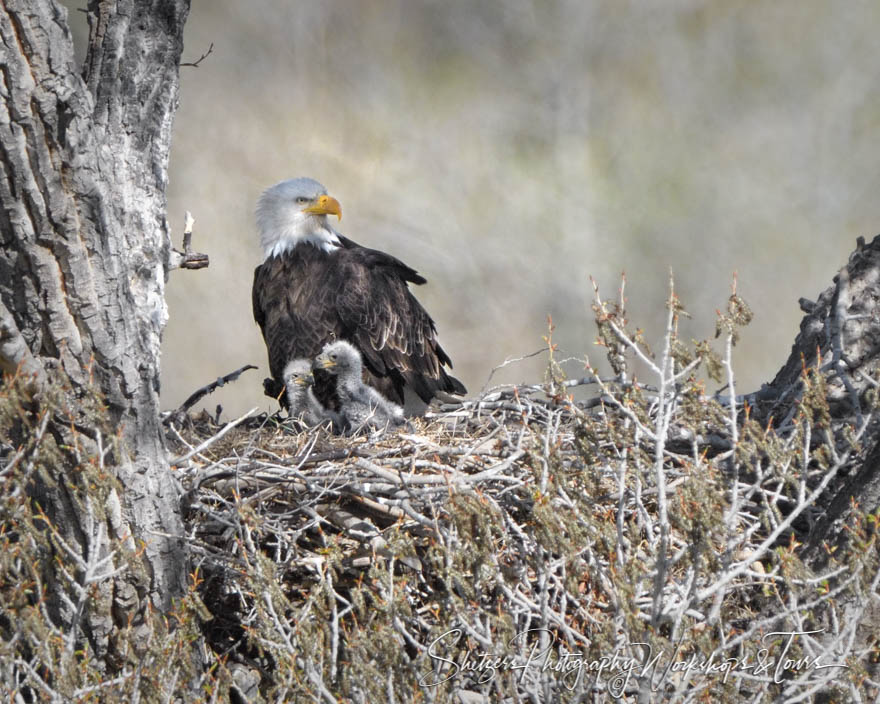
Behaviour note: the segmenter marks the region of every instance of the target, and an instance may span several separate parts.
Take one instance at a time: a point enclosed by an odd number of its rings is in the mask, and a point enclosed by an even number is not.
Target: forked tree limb
[[[830,483],[823,499],[816,504],[824,509],[812,527],[801,555],[820,566],[828,556],[824,546],[838,546],[847,539],[847,527],[854,507],[872,513],[880,508],[880,422],[871,411],[877,406],[880,381],[880,235],[868,243],[860,237],[846,264],[835,277],[833,285],[821,293],[814,303],[801,299],[801,306],[806,312],[788,359],[772,381],[754,396],[753,417],[764,423],[779,425],[783,419],[792,418],[800,411],[806,386],[804,376],[807,370],[817,370],[824,380],[832,427],[825,428],[825,437],[815,439],[835,442],[841,452],[848,450],[844,428],[857,429],[867,422],[860,449],[852,454],[849,471],[841,473]]]
[[[220,377],[208,384],[196,390],[176,409],[165,417],[164,421],[166,424],[172,419],[178,418],[185,415],[195,404],[207,395],[226,384],[236,380],[244,372],[251,369],[257,369],[258,367],[248,364],[230,373]]]
[[[803,389],[803,370],[818,367],[828,381],[828,397],[835,420],[856,423],[860,415],[866,393],[877,385],[877,373],[880,366],[880,235],[868,244],[860,237],[847,263],[834,278],[834,284],[821,293],[814,304],[801,306],[808,309],[787,360],[771,382],[765,385],[757,395],[757,412],[762,420],[779,422],[799,402]]]

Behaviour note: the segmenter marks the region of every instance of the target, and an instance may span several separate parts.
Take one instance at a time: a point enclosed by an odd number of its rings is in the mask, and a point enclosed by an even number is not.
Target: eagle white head
[[[336,199],[328,195],[323,185],[311,178],[297,178],[283,181],[267,189],[259,198],[256,209],[256,221],[265,260],[282,254],[302,243],[309,243],[329,252],[339,245],[338,234],[329,223],[328,215],[335,215],[341,220],[341,206]]]

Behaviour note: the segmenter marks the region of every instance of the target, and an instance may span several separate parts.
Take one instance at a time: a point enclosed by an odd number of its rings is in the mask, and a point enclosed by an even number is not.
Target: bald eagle
[[[266,394],[282,400],[284,367],[292,358],[314,358],[328,342],[339,339],[351,342],[363,358],[363,380],[409,412],[421,412],[436,394],[464,394],[467,389],[444,369],[453,363],[437,341],[435,323],[408,289],[408,284],[423,285],[426,281],[419,273],[391,255],[361,246],[336,231],[328,220],[329,214],[341,219],[341,206],[320,183],[308,178],[298,178],[278,183],[264,192],[257,203],[256,217],[264,259],[255,270],[252,297],[254,318],[260,327],[267,347],[271,377],[264,382]],[[338,411],[339,401],[332,375],[316,369],[314,391],[322,405]]]
[[[365,384],[362,379],[362,359],[356,348],[344,340],[327,343],[314,363],[315,369],[324,369],[335,376],[337,392],[340,403],[340,413],[349,429],[354,432],[363,428],[383,429],[405,424],[404,411],[400,406],[390,401],[374,388]]]

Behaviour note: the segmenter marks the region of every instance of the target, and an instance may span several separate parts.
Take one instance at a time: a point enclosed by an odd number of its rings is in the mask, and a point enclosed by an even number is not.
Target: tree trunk
[[[755,395],[755,418],[781,426],[810,401],[805,399],[805,370],[816,370],[815,382],[823,384],[830,415],[817,425],[823,433],[815,441],[833,443],[839,458],[849,451],[849,458],[827,488],[824,497],[816,504],[824,509],[811,528],[802,555],[816,566],[821,565],[827,553],[823,545],[840,547],[847,538],[846,526],[854,505],[863,511],[873,512],[880,508],[880,419],[876,418],[880,361],[880,240],[880,235],[867,244],[859,237],[856,249],[834,279],[834,284],[822,292],[815,303],[802,299],[801,306],[806,313],[788,359],[772,381]],[[864,427],[859,445],[853,449],[846,436]]]
[[[109,549],[108,535],[131,547],[142,545],[143,573],[115,581],[111,603],[94,600],[90,617],[93,644],[99,656],[112,620],[119,626],[152,604],[163,609],[185,588],[186,554],[176,486],[169,468],[159,418],[159,374],[160,340],[167,316],[164,295],[170,251],[165,194],[172,122],[178,99],[178,73],[189,0],[89,0],[89,43],[81,75],[77,67],[65,9],[52,0],[4,0],[0,13],[3,106],[0,113],[0,364],[5,373],[18,369],[29,376],[38,395],[49,377],[63,371],[79,394],[93,382],[101,392],[126,450],[113,468],[121,491],[113,493],[102,513],[108,532],[95,531],[73,501],[64,499],[69,487],[62,472],[46,479],[44,500],[60,532],[83,552]]]

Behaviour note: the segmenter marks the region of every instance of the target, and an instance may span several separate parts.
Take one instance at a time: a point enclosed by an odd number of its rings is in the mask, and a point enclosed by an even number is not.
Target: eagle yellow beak
[[[312,205],[303,208],[302,212],[319,215],[336,215],[339,220],[341,220],[341,207],[338,201],[333,197],[326,195],[320,195]]]

